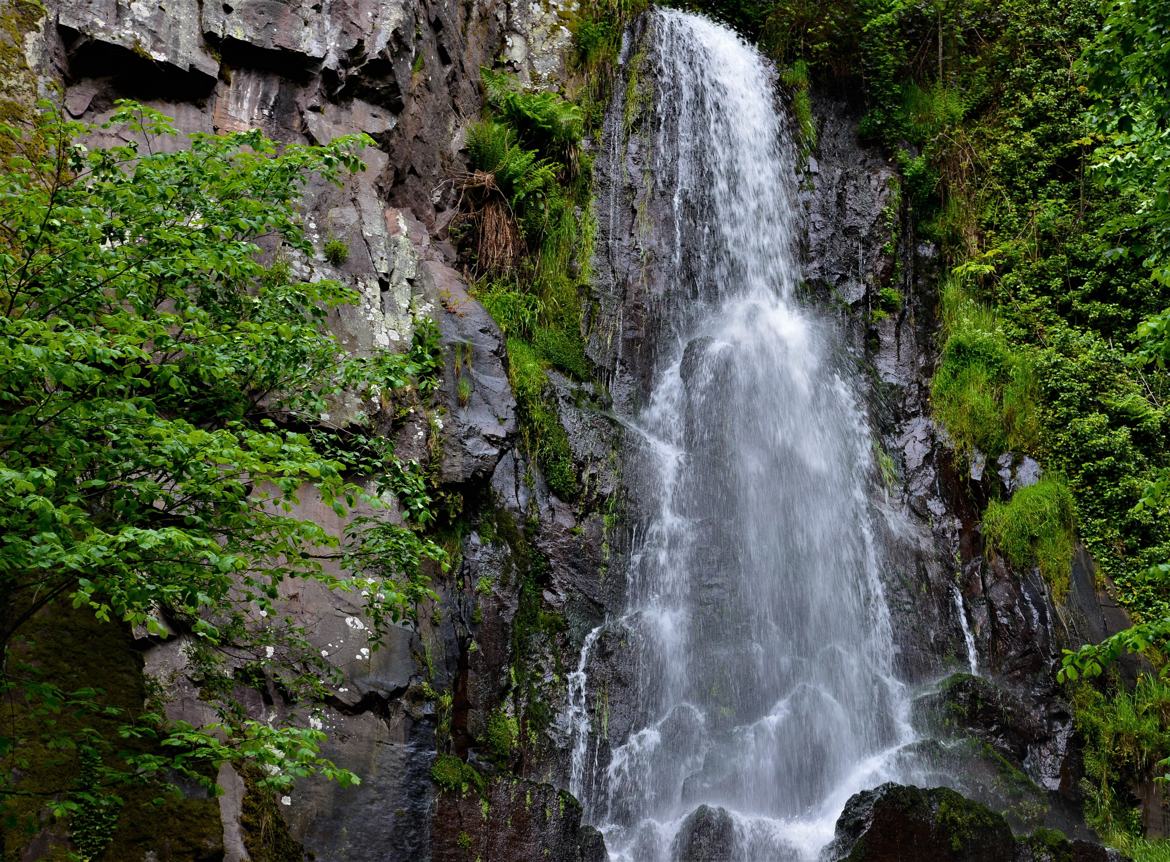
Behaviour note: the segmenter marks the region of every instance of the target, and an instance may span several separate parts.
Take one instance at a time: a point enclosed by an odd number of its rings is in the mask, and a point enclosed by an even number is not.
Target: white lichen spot
[[[365,630],[366,626],[364,624],[358,617],[348,616],[345,621],[347,626],[351,629],[357,631]]]
[[[292,803],[291,796],[287,795],[283,795],[280,800],[281,804],[285,806],[291,806]]]

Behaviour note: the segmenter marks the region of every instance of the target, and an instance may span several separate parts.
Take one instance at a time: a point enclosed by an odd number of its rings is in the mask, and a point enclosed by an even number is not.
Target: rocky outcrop
[[[822,862],[1043,862],[1109,862],[1123,858],[1115,852],[1085,841],[1071,841],[1057,831],[1045,830],[1023,838],[1016,838],[1002,817],[985,806],[967,799],[949,788],[937,787],[932,789],[886,784],[874,789],[861,792],[850,799],[837,824],[835,838],[822,854]]]

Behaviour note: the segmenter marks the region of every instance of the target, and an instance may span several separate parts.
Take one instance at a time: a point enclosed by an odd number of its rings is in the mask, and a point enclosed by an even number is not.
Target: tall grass
[[[1051,589],[1054,601],[1061,603],[1067,598],[1073,553],[1075,549],[1075,512],[1072,494],[1061,477],[1050,474],[1031,486],[1019,489],[1007,502],[991,501],[984,514],[983,529],[989,551],[1003,554],[1018,568],[1038,567]]]
[[[1034,450],[1038,444],[1040,429],[1036,381],[1029,357],[1009,344],[991,309],[972,299],[958,279],[952,278],[944,286],[941,299],[945,340],[939,366],[932,384],[933,410],[962,454],[971,457],[977,449],[992,457],[1009,450],[1024,452]]]

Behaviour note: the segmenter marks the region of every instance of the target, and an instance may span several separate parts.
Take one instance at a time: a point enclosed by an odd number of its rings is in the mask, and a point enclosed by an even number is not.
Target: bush
[[[1086,796],[1086,820],[1112,843],[1125,847],[1132,846],[1141,833],[1140,819],[1129,794],[1129,788],[1153,780],[1165,771],[1164,759],[1170,756],[1170,684],[1162,677],[1147,673],[1140,676],[1132,691],[1115,690],[1107,694],[1086,683],[1078,684],[1073,693],[1074,721],[1084,743],[1083,759],[1085,774],[1081,787]],[[1159,858],[1153,852],[1159,849],[1140,842],[1133,848],[1142,850],[1148,858]]]
[[[323,250],[323,255],[328,262],[334,266],[341,266],[347,261],[349,254],[349,247],[343,240],[336,238],[331,238],[326,241]]]

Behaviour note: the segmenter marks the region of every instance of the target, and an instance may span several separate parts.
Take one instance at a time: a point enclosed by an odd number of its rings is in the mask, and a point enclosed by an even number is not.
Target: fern
[[[525,145],[533,147],[546,156],[555,159],[572,172],[575,168],[579,143],[584,132],[584,119],[580,108],[557,94],[549,91],[529,92],[521,90],[515,79],[505,74],[485,69],[481,71],[486,100],[506,124],[516,130]]]
[[[517,143],[513,132],[507,126],[488,120],[474,123],[468,131],[467,146],[473,169],[491,175],[496,187],[506,200],[511,208],[521,219],[558,186],[555,165],[539,156],[537,151],[524,148]]]

